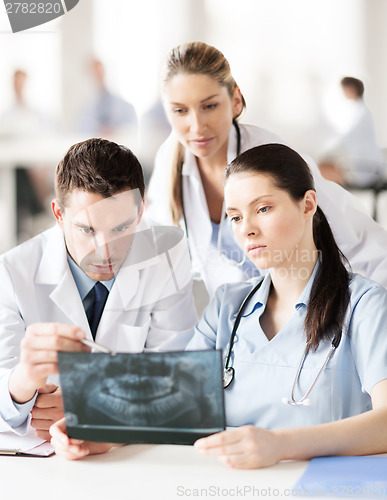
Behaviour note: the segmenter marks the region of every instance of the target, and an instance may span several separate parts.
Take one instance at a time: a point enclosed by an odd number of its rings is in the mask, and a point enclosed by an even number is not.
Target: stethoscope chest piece
[[[228,367],[230,368],[225,369],[223,375],[223,387],[224,389],[228,387],[232,382],[234,378],[235,371],[233,367]]]

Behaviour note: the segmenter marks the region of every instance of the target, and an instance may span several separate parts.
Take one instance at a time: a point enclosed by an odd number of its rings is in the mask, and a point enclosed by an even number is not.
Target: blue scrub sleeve
[[[357,300],[356,304],[352,304],[353,309],[349,331],[351,350],[362,385],[362,391],[370,394],[375,384],[387,378],[387,291],[381,286],[375,283],[375,286],[370,288]]]

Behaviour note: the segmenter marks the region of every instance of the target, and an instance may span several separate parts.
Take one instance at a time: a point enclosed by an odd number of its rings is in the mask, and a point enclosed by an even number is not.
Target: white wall
[[[387,70],[380,62],[380,48],[387,43],[385,26],[387,3],[383,0],[282,0],[219,0],[144,0],[140,3],[133,0],[93,0],[95,26],[93,42],[94,51],[107,63],[110,85],[135,104],[140,114],[155,101],[159,93],[158,82],[160,62],[174,45],[189,40],[200,39],[219,47],[229,60],[236,78],[248,102],[245,120],[274,129],[296,146],[312,154],[317,153],[321,142],[329,131],[326,120],[335,109],[335,100],[340,91],[339,80],[346,75],[356,76],[364,80],[366,87],[366,98],[374,112],[379,142],[382,146],[387,145],[387,100],[383,97],[386,86]]]
[[[367,99],[374,112],[376,131],[379,144],[387,148],[387,66],[386,62],[387,44],[387,2],[384,0],[363,0],[364,18],[364,62],[369,80],[367,83],[368,88],[367,95]]]
[[[15,67],[24,67],[30,74],[28,97],[37,107],[60,117],[68,129],[73,125],[77,111],[88,95],[88,77],[85,69],[88,57],[95,54],[106,63],[109,86],[134,103],[140,115],[157,99],[160,63],[171,47],[186,40],[201,39],[219,47],[230,61],[236,78],[248,101],[246,120],[272,128],[296,143],[309,141],[311,151],[315,148],[314,130],[324,132],[321,119],[326,102],[342,75],[351,74],[365,80],[366,98],[374,113],[378,140],[381,146],[387,146],[387,100],[384,95],[387,84],[387,67],[382,61],[387,41],[387,2],[382,0],[238,0],[144,0],[83,0],[63,18],[34,29],[17,34],[5,33],[9,26],[4,9],[0,10],[0,111],[9,105],[12,97],[10,77]]]

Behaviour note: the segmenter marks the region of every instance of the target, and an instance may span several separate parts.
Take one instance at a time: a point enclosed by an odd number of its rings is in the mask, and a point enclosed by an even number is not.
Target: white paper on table
[[[54,451],[54,450],[50,443],[35,436],[35,430],[31,428],[26,435],[20,436],[11,432],[4,432],[0,433],[0,454],[13,455],[23,454],[27,455],[42,456],[42,457],[51,455]]]

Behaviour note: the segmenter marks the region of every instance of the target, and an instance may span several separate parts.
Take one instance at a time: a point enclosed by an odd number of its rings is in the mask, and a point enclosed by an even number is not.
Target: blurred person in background
[[[9,144],[20,143],[16,149],[20,147],[38,147],[37,139],[45,140],[47,136],[57,130],[57,127],[52,119],[36,109],[29,104],[25,95],[28,78],[27,72],[21,69],[16,69],[12,80],[14,95],[14,104],[0,116],[0,140]],[[32,227],[33,219],[38,216],[44,216],[48,198],[51,199],[53,192],[53,184],[54,168],[43,162],[29,165],[17,164],[16,169],[17,230],[18,234],[18,240],[22,241],[33,235],[35,231]]]
[[[146,184],[148,184],[152,172],[156,154],[160,146],[167,138],[171,132],[171,127],[167,119],[161,99],[157,99],[154,103],[141,117],[139,121],[139,156],[143,165]]]
[[[126,101],[121,97],[111,92],[107,87],[105,79],[105,68],[102,62],[97,59],[92,59],[90,66],[90,71],[94,85],[93,98],[87,103],[80,116],[79,131],[84,134],[90,137],[102,137],[109,138],[122,137],[125,135],[133,136],[137,134],[137,118],[134,106]],[[134,142],[130,140],[131,144]]]
[[[325,178],[338,183],[343,186],[364,187],[370,186],[383,179],[387,170],[383,154],[376,141],[373,117],[371,112],[364,100],[364,85],[361,80],[351,77],[344,77],[340,83],[346,101],[343,115],[337,118],[341,120],[337,125],[336,136],[327,146],[319,164],[320,171]]]

